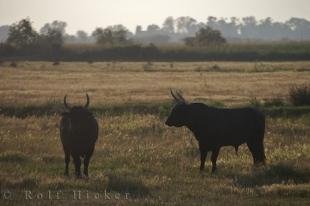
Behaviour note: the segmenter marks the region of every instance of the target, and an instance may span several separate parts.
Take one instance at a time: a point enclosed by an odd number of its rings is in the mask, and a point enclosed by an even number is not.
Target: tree
[[[239,20],[237,18],[233,17],[230,19],[230,23],[226,18],[221,18],[216,21],[217,22],[212,22],[212,17],[211,20],[210,18],[211,22],[208,22],[208,26],[209,26],[214,29],[218,30],[227,38],[235,38],[239,37],[238,31],[239,29],[237,24],[235,23]]]
[[[136,28],[135,35],[139,35],[142,31],[142,26],[141,25],[137,25]]]
[[[121,46],[129,44],[130,41],[127,39],[127,35],[129,34],[128,30],[122,25],[113,25],[115,26],[110,26],[104,29],[101,28],[97,28],[92,34],[92,36],[96,38],[97,45],[98,44],[105,46]]]
[[[147,31],[150,33],[155,33],[159,31],[160,31],[160,27],[159,26],[155,24],[152,24],[147,26]]]
[[[65,29],[68,23],[56,20],[51,23],[46,23],[40,30],[40,44],[44,47],[50,48],[56,51],[58,51],[63,45],[64,41]]]
[[[47,23],[40,29],[40,33],[44,35],[47,35],[50,30],[55,30],[62,34],[63,35],[65,35],[66,31],[65,33],[65,29],[67,25],[67,23],[66,22],[60,21],[59,21],[56,20],[51,23]]]
[[[76,35],[78,39],[78,41],[83,42],[87,42],[88,38],[88,34],[84,31],[80,30],[76,32]]]
[[[194,19],[190,17],[186,16],[186,17],[183,16],[176,19],[176,24],[178,33],[195,33],[197,30],[197,21]]]
[[[110,42],[112,42],[112,36],[111,31],[105,30],[101,28],[96,28],[94,32],[93,30],[92,36],[96,39],[97,44],[105,45]]]
[[[23,19],[17,23],[14,24],[10,26],[9,31],[9,35],[7,41],[7,43],[15,47],[19,48],[23,48],[31,46],[33,46],[37,43],[38,37],[39,36],[35,30],[33,29],[31,24],[30,19],[26,18],[27,19]]]
[[[215,29],[218,27],[217,22],[217,17],[211,16],[210,15],[207,19],[207,26],[208,26]]]
[[[226,42],[225,38],[222,37],[221,32],[217,30],[213,30],[212,28],[207,26],[207,27],[202,28],[196,33],[195,37],[189,37],[184,39],[186,45],[188,46],[192,46],[205,47],[211,45],[220,45],[226,43]]]
[[[175,32],[174,24],[174,20],[173,17],[169,16],[171,17],[167,17],[163,24],[162,29],[164,32],[172,34]]]
[[[310,39],[310,21],[309,21],[305,19],[299,18],[292,18],[286,22],[286,26],[287,24],[291,29],[293,32],[292,38],[293,38],[296,40],[301,40]]]
[[[255,39],[259,38],[258,34],[257,21],[255,17],[253,16],[248,16],[250,17],[246,17],[242,18],[243,23],[240,29],[241,31],[242,37],[245,38]]]
[[[8,37],[9,31],[10,26],[8,25],[2,25],[4,26],[0,26],[0,43],[4,42],[6,41]]]

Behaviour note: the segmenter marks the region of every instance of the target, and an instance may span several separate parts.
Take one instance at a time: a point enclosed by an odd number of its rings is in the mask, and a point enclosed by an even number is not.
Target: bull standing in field
[[[194,103],[188,104],[179,92],[175,92],[171,91],[171,94],[176,102],[176,104],[172,110],[165,124],[169,126],[181,127],[185,126],[191,130],[198,141],[201,158],[200,171],[204,170],[205,160],[208,152],[211,151],[212,173],[216,170],[216,162],[221,146],[234,146],[237,153],[239,145],[246,143],[252,155],[255,164],[260,163],[265,163],[265,156],[263,143],[265,127],[265,117],[261,112],[253,108],[244,108],[226,109],[210,107],[202,103]]]
[[[88,170],[89,162],[94,150],[96,141],[98,137],[98,125],[96,120],[91,112],[87,109],[89,105],[89,97],[86,93],[87,102],[84,107],[80,106],[69,107],[66,101],[67,96],[64,97],[64,106],[69,111],[62,113],[60,124],[60,136],[64,151],[65,155],[65,175],[69,175],[68,168],[70,160],[70,156],[72,156],[74,162],[75,168],[75,174],[77,177],[81,177],[81,158],[83,158],[84,166],[84,175],[88,178]]]

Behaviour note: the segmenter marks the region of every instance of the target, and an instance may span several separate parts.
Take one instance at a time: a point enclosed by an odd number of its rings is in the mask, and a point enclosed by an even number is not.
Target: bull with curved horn
[[[75,175],[78,177],[82,177],[81,171],[81,158],[83,158],[84,170],[83,172],[86,177],[88,176],[88,168],[90,159],[94,151],[95,146],[98,136],[98,125],[97,121],[93,115],[88,109],[89,104],[90,102],[88,94],[86,94],[86,104],[83,106],[69,106],[67,102],[67,95],[64,96],[64,106],[68,111],[62,113],[62,117],[60,123],[60,136],[64,151],[65,155],[65,175],[69,175],[68,166],[69,168],[70,157],[72,157],[74,162],[75,168]]]
[[[238,108],[215,108],[202,103],[187,103],[179,91],[174,92],[170,90],[171,95],[176,103],[172,109],[165,123],[168,126],[180,127],[184,126],[192,131],[199,144],[199,148],[201,157],[200,171],[204,170],[206,157],[208,152],[212,152],[211,158],[212,166],[212,172],[215,172],[217,167],[216,164],[217,158],[221,147],[226,146],[234,146],[237,153],[239,145],[246,143],[252,155],[254,164],[265,164],[266,156],[265,158],[264,143],[265,121],[265,117],[263,113],[257,109],[248,107]]]
[[[64,105],[66,109],[72,109],[70,108],[72,107],[68,106],[67,101],[67,95],[65,95],[64,98]],[[86,108],[88,108],[90,100],[89,101],[89,97],[87,93],[86,94],[86,104],[83,106]]]

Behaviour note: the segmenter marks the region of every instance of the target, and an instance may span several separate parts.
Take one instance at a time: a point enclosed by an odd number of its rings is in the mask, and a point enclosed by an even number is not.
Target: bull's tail
[[[264,147],[264,143],[265,129],[265,117],[262,113],[260,117],[262,126],[261,129],[261,131],[259,135],[259,139],[258,142],[259,140],[258,149],[258,161],[264,164],[266,164],[266,159]]]

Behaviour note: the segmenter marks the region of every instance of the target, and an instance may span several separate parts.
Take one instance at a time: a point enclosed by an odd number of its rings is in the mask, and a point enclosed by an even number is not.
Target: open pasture
[[[310,82],[310,62],[155,62],[125,62],[63,63],[54,66],[51,62],[18,62],[16,67],[10,66],[10,62],[3,62],[0,66],[0,184],[1,190],[0,205],[47,205],[64,203],[69,205],[225,205],[229,204],[237,205],[308,205],[310,200],[310,113],[292,116],[268,116],[265,137],[265,147],[267,159],[267,167],[253,168],[250,153],[245,145],[241,146],[237,156],[233,147],[226,147],[221,150],[218,160],[218,171],[214,174],[210,174],[210,160],[206,165],[206,171],[199,173],[199,155],[197,143],[192,134],[185,128],[169,128],[164,125],[166,111],[160,114],[138,110],[140,105],[157,103],[159,105],[170,101],[169,88],[181,89],[185,97],[190,101],[201,101],[216,105],[231,107],[249,104],[254,98],[263,101],[277,97],[286,100],[291,85],[302,85]],[[89,167],[90,179],[74,179],[73,164],[70,165],[71,177],[63,177],[64,168],[63,153],[58,130],[63,95],[68,94],[68,102],[72,104],[84,104],[86,91],[90,96],[90,108],[96,110],[114,105],[118,105],[126,111],[126,104],[137,105],[138,109],[125,112],[97,112],[96,117],[100,126],[99,138]],[[38,109],[51,108],[55,105],[55,113],[33,115],[25,110],[21,118],[5,110],[9,108],[19,109],[31,106]],[[60,192],[58,201],[56,192]],[[76,196],[80,192],[81,197]]]

